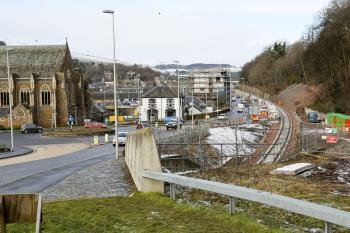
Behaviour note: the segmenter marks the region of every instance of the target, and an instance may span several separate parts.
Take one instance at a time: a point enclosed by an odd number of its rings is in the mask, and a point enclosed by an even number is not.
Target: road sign
[[[331,134],[332,132],[332,128],[325,128],[325,133],[327,134]]]
[[[326,143],[331,144],[336,144],[338,139],[337,136],[332,135],[328,135],[326,138]]]

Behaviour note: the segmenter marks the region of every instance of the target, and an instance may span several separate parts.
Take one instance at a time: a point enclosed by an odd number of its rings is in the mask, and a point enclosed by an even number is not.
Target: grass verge
[[[208,171],[206,171],[201,174],[193,174],[193,176],[204,179],[233,184],[283,195],[298,199],[304,200],[348,211],[350,211],[350,185],[343,183],[336,179],[338,175],[335,170],[330,170],[332,164],[339,163],[340,165],[343,161],[332,157],[308,155],[300,155],[296,159],[283,163],[266,164],[246,166],[241,166],[237,170],[233,167]],[[313,228],[319,230],[324,227],[324,223],[318,220],[300,215],[291,213],[280,209],[242,200],[237,200],[237,207],[238,211],[246,214],[252,218],[257,219],[267,226],[283,229],[295,232],[311,232]],[[278,167],[299,162],[309,162],[326,169],[326,171],[308,177],[298,176],[271,175],[270,171]],[[184,189],[179,192],[178,197],[190,203],[199,203],[204,202],[208,205],[222,209],[223,205],[228,203],[227,197],[193,189]],[[349,229],[334,225],[334,232],[350,232]]]
[[[182,204],[177,204],[161,194],[153,194],[138,193],[131,197],[120,197],[93,199],[85,199],[45,203],[43,207],[43,215],[42,232],[47,233],[82,232],[86,233],[121,232],[175,232],[179,233],[186,232],[250,232],[254,233],[267,232],[281,232],[283,231],[268,228],[240,214],[231,216],[227,213],[220,212],[204,208],[194,207]],[[34,232],[34,225],[8,224],[8,232],[13,233]]]
[[[73,126],[72,131],[71,133],[69,126],[66,127],[60,127],[53,129],[45,129],[43,133],[43,136],[51,136],[66,137],[85,136],[97,135],[110,134],[114,133],[114,129],[102,128],[86,128],[82,126]]]

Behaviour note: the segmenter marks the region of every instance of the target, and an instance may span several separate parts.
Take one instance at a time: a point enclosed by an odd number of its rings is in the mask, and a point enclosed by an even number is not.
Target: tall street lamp
[[[173,61],[178,64],[177,74],[178,88],[178,110],[177,125],[177,129],[180,129],[180,107],[181,103],[180,98],[180,77],[179,79],[180,66],[179,61]]]
[[[113,67],[114,93],[114,106],[115,110],[114,114],[115,120],[115,130],[116,144],[115,148],[116,148],[115,154],[116,152],[116,157],[117,161],[119,159],[118,152],[119,148],[118,137],[118,119],[117,110],[118,104],[117,100],[116,87],[116,67],[115,48],[115,38],[114,19],[114,10],[104,10],[103,13],[110,14],[112,14],[112,21],[113,39]]]
[[[12,91],[13,90],[12,83],[10,79],[10,73],[9,56],[9,51],[14,50],[11,48],[7,48],[9,49],[6,49],[7,60],[7,64],[8,82],[9,98],[9,102],[10,120],[11,138],[11,151],[15,150],[14,149],[14,144],[13,129],[13,125],[12,108],[13,103],[12,94],[13,94]]]

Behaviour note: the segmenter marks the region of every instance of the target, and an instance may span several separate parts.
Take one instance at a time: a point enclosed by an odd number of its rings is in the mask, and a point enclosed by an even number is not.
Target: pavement
[[[2,159],[3,159],[15,157],[23,155],[25,155],[29,154],[33,152],[33,149],[26,147],[18,146],[20,147],[16,147],[14,151],[4,152],[5,153],[0,153],[0,162],[1,160]]]
[[[50,186],[60,181],[66,177],[84,168],[99,162],[114,158],[113,147],[110,143],[106,145],[102,146],[91,147],[87,149],[59,156],[46,159],[25,162],[3,166],[0,168],[0,193],[16,193],[37,192],[41,192]]]
[[[12,152],[4,153],[4,157],[0,159],[0,166],[2,166],[20,163],[51,158],[78,151],[82,150],[87,149],[90,145],[86,143],[72,143],[68,144],[58,144],[40,145],[36,145],[24,147],[18,147],[16,150],[17,154],[11,156]]]
[[[32,149],[34,153],[0,160],[0,194],[11,193],[18,193],[45,192],[45,200],[64,199],[69,198],[125,195],[129,195],[129,185],[125,178],[126,177],[123,158],[115,161],[115,148],[110,144],[91,146],[93,142],[93,136],[89,137],[59,138],[61,137],[44,137],[39,134],[22,134],[15,131],[14,138],[15,146],[16,150],[23,147]],[[10,136],[9,132],[2,132],[0,136],[1,143],[10,145]],[[136,129],[132,126],[130,127],[120,127],[119,130],[129,132]],[[104,141],[104,136],[100,136],[98,141]],[[120,154],[125,148],[120,147]]]

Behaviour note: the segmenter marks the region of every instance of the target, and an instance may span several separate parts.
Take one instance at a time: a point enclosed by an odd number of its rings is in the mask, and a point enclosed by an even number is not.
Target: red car
[[[83,126],[86,128],[107,128],[107,126],[101,123],[97,122],[90,122],[92,123],[87,123]]]

